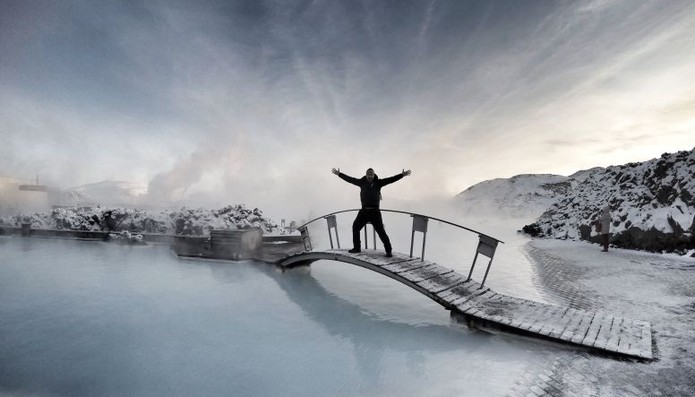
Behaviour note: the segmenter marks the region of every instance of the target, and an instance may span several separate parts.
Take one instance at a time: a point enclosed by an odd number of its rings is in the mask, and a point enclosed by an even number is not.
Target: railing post
[[[363,231],[364,229],[364,247],[366,251],[368,248],[368,226],[370,225],[369,223],[364,226]],[[376,250],[376,232],[372,224],[373,234],[373,249]]]
[[[422,248],[421,261],[424,261],[426,241],[427,226],[428,222],[428,218],[426,217],[414,214],[411,214],[413,221],[411,237],[410,255],[411,259],[413,255],[414,237],[415,232],[423,232],[423,241]]]
[[[338,249],[340,249],[339,235],[338,233],[336,216],[335,215],[331,215],[326,217],[329,237],[330,244],[332,249],[334,248],[333,243],[331,228],[334,228],[337,242]]]
[[[477,250],[476,253],[474,257],[474,259],[471,266],[467,280],[467,281],[471,280],[472,274],[474,269],[478,254]]]
[[[304,247],[305,251],[312,251],[313,249],[310,238],[309,234],[308,229],[305,225],[304,227],[300,227],[298,230],[300,231],[301,237]]]
[[[331,230],[330,221],[328,223],[328,232],[329,240],[331,248],[332,249],[334,248],[333,243]]]
[[[376,250],[376,233],[375,229],[372,224],[373,236],[373,249]]]
[[[483,235],[479,235],[479,241],[474,258],[473,262],[471,266],[467,280],[470,280],[474,269],[478,254],[484,255],[490,258],[490,260],[487,266],[485,274],[481,284],[480,288],[483,288],[485,282],[492,264],[493,259],[496,248],[499,242],[496,240]]]

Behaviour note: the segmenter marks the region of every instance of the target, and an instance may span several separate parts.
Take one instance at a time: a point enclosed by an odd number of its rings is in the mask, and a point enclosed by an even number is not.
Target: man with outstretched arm
[[[347,182],[360,187],[361,210],[358,213],[352,227],[353,237],[353,249],[349,250],[350,253],[356,253],[361,252],[360,231],[367,223],[371,223],[383,244],[386,252],[386,257],[392,257],[392,247],[388,236],[385,231],[379,206],[381,198],[381,188],[399,180],[406,176],[411,174],[411,170],[404,170],[399,174],[383,179],[379,179],[372,168],[367,169],[365,176],[359,179],[341,173],[339,169],[333,168],[332,172]]]

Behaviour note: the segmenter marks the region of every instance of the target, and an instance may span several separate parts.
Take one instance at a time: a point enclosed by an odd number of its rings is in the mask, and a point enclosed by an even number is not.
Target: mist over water
[[[0,278],[0,393],[85,396],[100,395],[435,395],[448,394],[505,395],[516,379],[558,350],[450,325],[447,312],[424,296],[385,277],[345,264],[321,262],[310,267],[283,273],[270,266],[252,262],[183,261],[162,247],[125,247],[101,243],[7,238],[0,239],[3,256]]]

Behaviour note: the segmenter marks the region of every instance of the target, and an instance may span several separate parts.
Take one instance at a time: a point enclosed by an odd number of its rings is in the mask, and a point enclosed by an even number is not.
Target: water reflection
[[[178,257],[173,255],[178,261],[178,265],[187,268],[199,268],[204,265],[209,271],[212,278],[217,281],[224,284],[236,284],[255,277],[254,272],[245,271],[246,267],[255,265],[256,263],[252,261],[241,261],[233,262],[222,260]]]
[[[300,307],[306,316],[318,324],[331,335],[350,341],[363,381],[369,380],[373,384],[379,383],[379,375],[384,367],[383,356],[385,352],[397,352],[406,354],[407,368],[412,375],[421,375],[424,367],[424,351],[458,353],[462,355],[470,354],[486,346],[490,341],[491,336],[486,333],[446,326],[430,324],[418,326],[384,320],[368,313],[358,305],[341,298],[330,292],[312,275],[310,267],[292,269],[282,272],[270,266],[259,266],[260,271],[274,280],[290,299]]]

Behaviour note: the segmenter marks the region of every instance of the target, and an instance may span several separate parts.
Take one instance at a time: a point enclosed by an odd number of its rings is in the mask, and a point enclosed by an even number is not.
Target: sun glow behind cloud
[[[516,3],[439,1],[406,3],[359,2],[212,1],[200,3],[150,2],[97,6],[82,2],[40,3],[41,7],[6,1],[2,9],[0,117],[0,173],[27,178],[36,173],[63,187],[107,179],[133,180],[149,184],[151,198],[161,201],[185,199],[203,204],[238,202],[295,213],[356,204],[356,194],[329,172],[334,166],[358,177],[370,165],[383,177],[411,167],[414,176],[389,188],[389,196],[415,199],[454,194],[479,181],[523,173],[572,173],[583,168],[646,160],[667,151],[692,149],[695,124],[695,4],[682,1],[636,3],[627,1]]]

